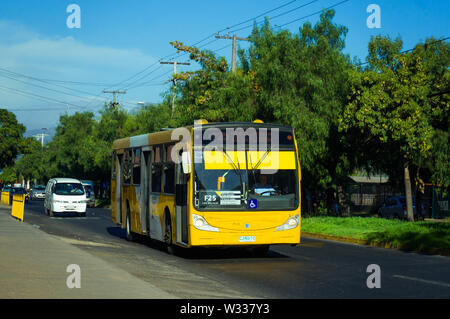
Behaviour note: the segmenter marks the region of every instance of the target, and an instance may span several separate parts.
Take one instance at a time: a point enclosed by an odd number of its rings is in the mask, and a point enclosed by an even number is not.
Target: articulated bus
[[[301,215],[300,210],[300,170],[296,140],[292,127],[264,123],[258,120],[247,123],[209,123],[205,120],[197,120],[194,126],[175,129],[167,129],[153,133],[119,139],[113,142],[111,193],[112,221],[126,230],[127,240],[134,240],[137,233],[164,242],[171,253],[175,247],[225,247],[246,246],[262,253],[267,252],[270,244],[300,244]]]

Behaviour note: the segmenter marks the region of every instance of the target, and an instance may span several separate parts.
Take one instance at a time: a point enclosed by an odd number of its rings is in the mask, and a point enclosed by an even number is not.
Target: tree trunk
[[[409,164],[407,158],[405,158],[404,163],[404,175],[405,189],[406,201],[407,217],[408,221],[413,222],[414,222],[414,218],[412,201],[412,197],[411,184],[409,170]]]

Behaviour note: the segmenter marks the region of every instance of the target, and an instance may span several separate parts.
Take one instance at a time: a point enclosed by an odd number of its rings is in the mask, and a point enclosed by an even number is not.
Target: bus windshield
[[[194,182],[195,206],[199,209],[238,210],[248,209],[261,210],[274,210],[278,209],[292,210],[298,208],[298,177],[294,150],[268,151],[264,152],[247,150],[234,152],[197,150],[194,153]]]

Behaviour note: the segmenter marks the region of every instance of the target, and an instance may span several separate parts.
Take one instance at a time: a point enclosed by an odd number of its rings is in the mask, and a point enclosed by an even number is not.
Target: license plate
[[[255,240],[255,236],[240,236],[239,238],[239,242],[255,242],[256,238]]]
[[[75,209],[75,206],[69,206],[71,205],[67,206],[66,205],[66,209],[71,210]]]

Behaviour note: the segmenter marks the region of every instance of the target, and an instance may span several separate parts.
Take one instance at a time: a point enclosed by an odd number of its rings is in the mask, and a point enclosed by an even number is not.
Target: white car
[[[56,213],[74,212],[82,216],[86,216],[86,212],[87,200],[85,191],[80,181],[76,179],[66,178],[55,178],[50,180],[47,184],[45,192],[44,208],[47,215],[53,216]]]

